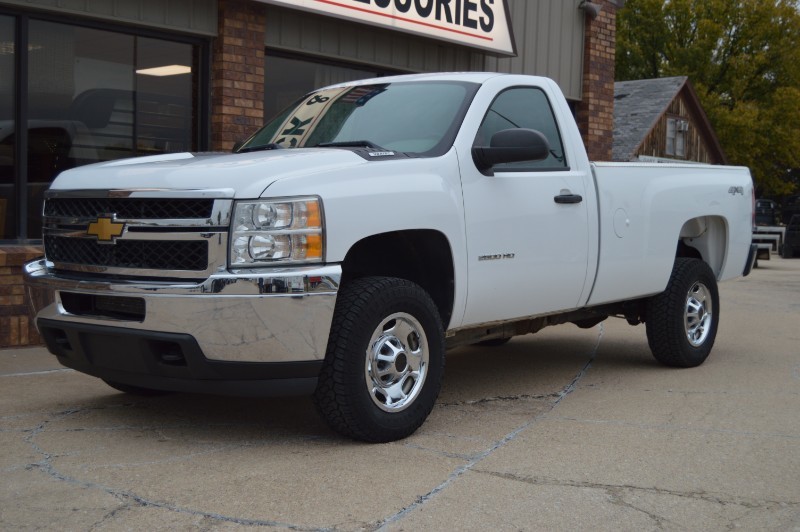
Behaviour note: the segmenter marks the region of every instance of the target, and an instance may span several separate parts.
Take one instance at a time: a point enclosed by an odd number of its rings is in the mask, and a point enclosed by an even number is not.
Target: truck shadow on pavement
[[[250,441],[273,442],[307,440],[343,440],[318,417],[310,396],[274,398],[236,397],[178,393],[152,397],[140,397],[124,394],[107,387],[100,381],[94,381],[96,385],[86,387],[76,400],[78,404],[71,407],[74,430],[101,430],[113,430],[178,431],[183,438],[196,439],[221,438],[227,442]],[[499,412],[509,408],[510,402],[537,400],[549,402],[559,397],[596,355],[599,344],[596,333],[568,331],[546,337],[529,336],[517,338],[501,347],[466,346],[448,352],[443,386],[434,412],[454,406],[484,410],[490,405]],[[592,362],[621,369],[664,370],[649,355],[646,344],[636,343],[604,346],[603,359]],[[89,379],[81,375],[74,375],[79,379]]]

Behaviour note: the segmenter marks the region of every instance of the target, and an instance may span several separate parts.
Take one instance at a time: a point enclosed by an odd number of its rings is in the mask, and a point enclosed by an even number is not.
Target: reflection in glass
[[[192,48],[185,44],[146,38],[137,38],[136,79],[137,89],[136,100],[137,142],[137,154],[142,155],[172,152],[188,151],[192,149],[193,120],[192,105]]]
[[[425,81],[421,82],[401,82],[328,88],[312,93],[302,98],[291,108],[266,125],[243,144],[239,151],[255,151],[261,149],[318,147],[367,147],[379,150],[390,150],[421,156],[436,156],[444,154],[451,147],[459,124],[478,87],[471,83]]]
[[[10,17],[0,16],[0,239],[10,239],[16,237],[15,210],[15,139],[14,135],[15,83],[15,70],[14,66],[15,50],[15,36],[14,19]]]
[[[29,28],[28,82],[28,169],[27,180],[28,206],[28,235],[37,239],[41,232],[41,208],[44,193],[55,176],[64,170],[83,164],[133,155],[133,66],[134,37],[111,32],[42,21],[31,20]]]
[[[55,177],[64,170],[80,165],[132,156],[194,150],[193,86],[193,45],[37,20],[29,22],[28,65],[28,171],[25,177],[28,201],[28,238],[39,238],[41,231],[41,210],[44,192]],[[184,66],[180,73],[147,70],[171,65]]]
[[[512,128],[526,128],[541,132],[547,139],[551,149],[548,157],[541,161],[529,161],[496,165],[496,171],[520,170],[537,168],[542,169],[563,169],[568,167],[558,127],[550,103],[542,90],[534,87],[520,87],[506,90],[496,97],[485,116],[474,141],[474,146],[487,146],[493,135],[500,131]]]
[[[362,79],[377,77],[379,72],[332,65],[301,59],[286,58],[267,54],[265,58],[265,83],[264,118],[268,120],[290,105],[303,95],[315,89],[337,83]]]

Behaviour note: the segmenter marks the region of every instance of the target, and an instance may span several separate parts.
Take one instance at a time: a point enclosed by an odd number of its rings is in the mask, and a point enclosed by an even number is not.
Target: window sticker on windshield
[[[342,97],[342,102],[352,103],[357,107],[362,107],[373,98],[387,90],[388,84],[383,85],[358,87],[348,92],[348,94]]]
[[[314,130],[317,125],[321,116],[326,112],[327,108],[345,92],[348,88],[335,88],[317,92],[313,94],[303,103],[297,107],[276,132],[271,142],[287,147],[295,147],[302,144]]]

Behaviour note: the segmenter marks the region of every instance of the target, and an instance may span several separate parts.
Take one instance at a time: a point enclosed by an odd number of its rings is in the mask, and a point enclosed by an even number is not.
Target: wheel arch
[[[729,225],[723,216],[710,215],[693,218],[684,223],[680,231],[676,257],[694,258],[701,259],[709,265],[715,276],[719,278],[723,269],[728,245]]]
[[[446,328],[453,314],[455,291],[455,280],[453,252],[447,237],[439,231],[427,229],[415,229],[389,232],[368,236],[352,245],[346,254],[342,265],[343,273],[342,284],[367,276],[385,276],[406,279],[419,285],[430,295],[439,311],[442,322]]]

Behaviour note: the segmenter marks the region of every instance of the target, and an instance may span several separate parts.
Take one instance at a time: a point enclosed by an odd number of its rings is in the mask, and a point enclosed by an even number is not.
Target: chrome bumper
[[[80,278],[75,274],[54,272],[43,259],[24,265],[24,275],[29,297],[37,313],[37,320],[53,321],[95,329],[99,327],[191,335],[195,339],[205,358],[212,361],[265,363],[321,361],[324,357],[337,294],[341,278],[341,266],[303,267],[276,269],[254,269],[215,273],[203,282],[134,280],[109,280],[98,278]],[[116,296],[129,298],[143,304],[141,319],[127,319],[90,311],[68,312],[62,297],[64,293],[104,297],[107,302]]]

